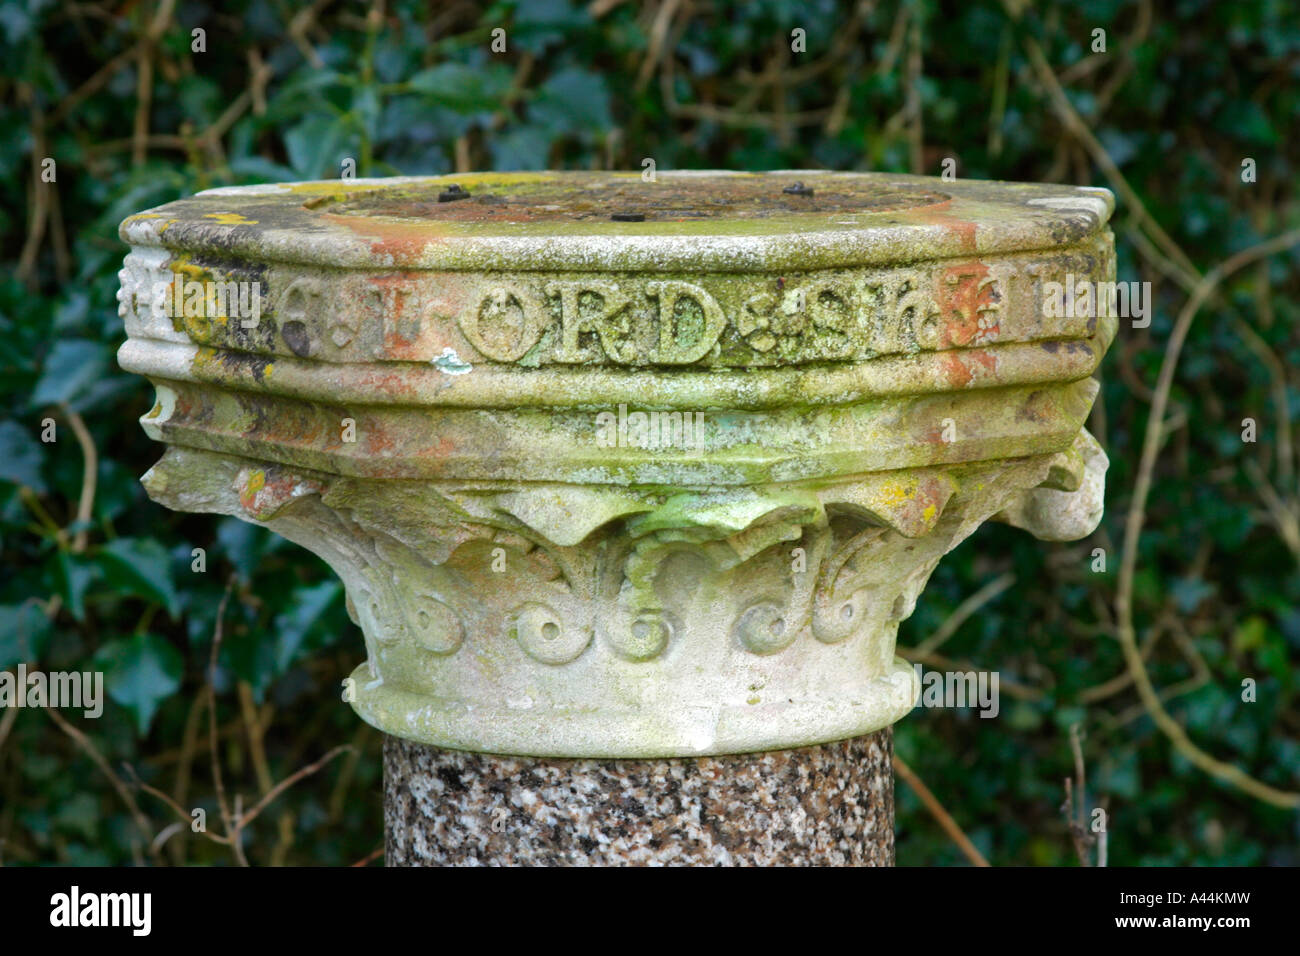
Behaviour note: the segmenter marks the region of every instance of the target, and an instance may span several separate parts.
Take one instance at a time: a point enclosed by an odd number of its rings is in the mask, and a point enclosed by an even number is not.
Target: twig
[[[1133,674],[1126,664],[1123,670],[1114,676],[1101,683],[1084,688],[1078,695],[1079,702],[1083,704],[1094,704],[1107,699],[1120,692],[1134,682]],[[1149,658],[1160,637],[1165,633],[1167,619],[1163,615],[1148,630],[1141,648],[1141,656],[1144,661]]]
[[[42,180],[42,163],[47,154],[45,130],[46,125],[37,97],[26,83],[20,83],[16,89],[19,102],[30,102],[32,111],[32,190],[27,233],[19,258],[15,273],[18,279],[30,287],[34,286],[37,261],[45,232],[50,210],[50,195],[54,184]]]
[[[307,32],[315,22],[319,14],[331,0],[316,0],[312,4],[298,11],[293,17],[288,25],[287,32],[304,57],[315,70],[325,69],[326,64],[307,38]]]
[[[1107,827],[1103,810],[1103,826],[1094,833],[1089,831],[1086,791],[1086,771],[1082,748],[1082,726],[1076,722],[1069,728],[1071,748],[1075,767],[1075,777],[1064,779],[1065,801],[1061,810],[1066,819],[1067,825],[1080,865],[1086,867],[1105,867],[1107,852]],[[1091,850],[1092,846],[1097,846],[1095,861]]]
[[[315,773],[342,753],[349,752],[354,748],[349,744],[342,744],[333,748],[315,762],[300,769],[278,783],[259,800],[257,804],[239,819],[241,829],[249,824],[277,797],[294,784],[305,777]]]
[[[236,579],[232,572],[218,607],[211,649],[207,679],[209,719],[209,738],[211,763],[219,810],[227,837],[238,837],[237,828],[226,800],[224,785],[221,774],[217,736],[217,716],[215,678],[219,649],[222,639],[223,619]],[[238,839],[232,839],[232,847],[238,862],[243,866],[249,865]]]
[[[249,747],[250,755],[258,782],[259,789],[264,793],[270,790],[272,781],[269,765],[264,748],[260,723],[258,719],[251,685],[246,681],[240,680],[237,685],[237,693],[239,700],[241,717]]]
[[[347,791],[363,752],[365,742],[372,731],[364,722],[353,736],[349,756],[342,766],[327,803],[328,819],[333,822],[340,820],[343,812]]]
[[[1199,274],[1184,252],[1169,236],[1149,212],[1140,197],[1127,181],[1105,149],[1096,138],[1070,102],[1047,60],[1040,46],[1033,38],[1026,35],[1022,39],[1024,49],[1058,116],[1067,129],[1084,147],[1124,199],[1131,212],[1149,231],[1171,260],[1193,280],[1199,278]],[[1003,0],[1003,4],[1012,20],[1019,22],[1019,13],[1008,0]]]
[[[107,761],[85,734],[80,731],[61,716],[57,709],[51,707],[44,710],[50,719],[86,753],[110,782],[128,808],[129,812],[150,849],[150,853],[156,862],[161,862],[157,849],[152,847],[153,829],[125,784],[111,769]]]
[[[1071,748],[1075,766],[1075,779],[1077,783],[1077,789],[1080,813],[1080,824],[1082,825],[1086,816],[1086,772],[1085,763],[1082,751],[1082,733],[1080,723],[1074,722],[1069,729]]]
[[[965,621],[981,608],[1015,584],[1016,578],[1012,572],[1006,572],[985,585],[960,603],[933,633],[915,647],[916,654],[921,655],[933,652],[949,640]]]
[[[919,175],[924,173],[923,138],[923,112],[921,102],[922,50],[922,32],[920,15],[914,15],[912,19],[911,33],[907,63],[906,112],[909,120],[908,131],[910,170],[913,174]]]
[[[922,653],[914,649],[903,647],[897,647],[897,654],[911,662],[925,664],[938,670],[967,672],[985,670],[972,662],[958,660],[935,653]],[[1005,677],[1000,677],[998,687],[999,693],[1004,693],[1016,699],[1035,701],[1042,700],[1045,692],[1038,688],[1020,683]]]
[[[16,707],[8,707],[0,721],[0,751],[2,751],[5,743],[15,723],[20,709]]]
[[[130,776],[132,784],[141,791],[162,801],[178,816],[179,820],[189,825],[192,821],[192,815],[178,802],[163,791],[144,782],[130,765],[124,766]],[[230,837],[221,834],[210,832],[206,830],[201,831],[209,839],[218,844],[226,845],[230,843]],[[156,836],[154,843],[161,845]]]
[[[1181,348],[1201,307],[1225,278],[1252,262],[1300,244],[1300,229],[1293,230],[1237,253],[1215,267],[1201,279],[1177,317],[1164,353],[1152,402],[1130,509],[1127,516],[1115,605],[1118,636],[1140,696],[1151,717],[1179,752],[1205,772],[1271,805],[1287,808],[1300,807],[1300,793],[1278,789],[1251,777],[1235,765],[1214,758],[1193,743],[1182,726],[1168,714],[1153,685],[1138,650],[1132,612],[1132,600],[1138,545],[1162,437],[1164,419]]]
[[[1296,558],[1300,561],[1300,518],[1279,495],[1257,464],[1248,459],[1244,464],[1244,470],[1260,496],[1284,543]]]
[[[96,447],[82,417],[68,406],[64,405],[65,414],[83,453],[83,480],[76,518],[78,529],[74,536],[71,548],[73,553],[84,553],[88,540],[88,526],[92,516],[97,484],[97,454]]]
[[[895,753],[893,757],[894,770],[913,790],[939,825],[973,865],[979,867],[991,866],[987,860],[966,836],[959,826],[934,795],[902,758]]]
[[[666,37],[672,25],[673,19],[680,4],[680,0],[663,0],[657,11],[652,25],[646,54],[640,65],[634,88],[639,92],[643,90],[654,72],[662,53]]]
[[[385,848],[381,845],[366,856],[360,860],[350,865],[352,868],[364,867],[374,860],[383,856],[385,852]]]

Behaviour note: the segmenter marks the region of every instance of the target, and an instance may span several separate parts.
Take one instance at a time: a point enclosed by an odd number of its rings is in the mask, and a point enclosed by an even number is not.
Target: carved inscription
[[[489,290],[479,301],[460,317],[460,326],[467,339],[484,355],[501,362],[513,362],[519,360],[535,345],[543,330],[544,316],[542,303],[526,288],[500,286]]]
[[[1001,296],[996,279],[986,279],[979,289],[988,296],[937,295],[922,288],[922,278],[914,273],[893,273],[877,278],[815,278],[798,285],[783,280],[744,299],[732,318],[718,297],[698,284],[675,280],[648,281],[628,287],[609,280],[549,281],[542,290],[545,301],[522,282],[504,282],[487,287],[458,318],[465,337],[488,358],[504,362],[518,362],[536,348],[538,361],[572,364],[606,361],[621,364],[685,365],[700,362],[730,343],[733,362],[737,350],[785,361],[802,358],[840,359],[881,354],[907,353],[970,344],[976,336],[964,334],[966,327],[997,330],[983,316],[998,309]],[[958,334],[945,334],[955,323]]]
[[[189,323],[177,329],[199,344],[331,362],[435,362],[450,349],[461,359],[539,366],[591,364],[730,367],[869,360],[877,357],[1051,339],[1081,338],[1094,334],[1096,322],[1047,314],[1040,307],[1042,285],[1063,269],[1104,279],[1114,265],[1089,247],[1049,261],[1008,257],[877,270],[832,270],[784,276],[721,273],[698,279],[627,275],[542,277],[527,273],[494,275],[410,273],[390,276],[347,274],[292,275],[271,284],[273,306],[257,329],[246,332],[233,323]]]

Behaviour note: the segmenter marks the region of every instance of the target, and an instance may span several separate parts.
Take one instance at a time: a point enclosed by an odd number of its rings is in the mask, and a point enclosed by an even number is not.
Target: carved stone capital
[[[363,718],[388,733],[453,749],[563,757],[669,757],[789,748],[865,734],[898,720],[916,700],[914,672],[895,657],[895,634],[940,558],[990,518],[1055,541],[1089,534],[1100,518],[1105,455],[1082,427],[1097,389],[1090,377],[1115,330],[1114,315],[1061,314],[1044,299],[1049,282],[1114,280],[1105,191],[863,175],[806,174],[821,202],[782,196],[780,176],[669,176],[665,189],[608,173],[457,177],[473,200],[431,205],[444,180],[381,181],[217,190],[127,220],[122,309],[130,336],[120,361],[155,381],[159,400],[142,424],[169,449],[143,481],[154,500],[179,510],[221,513],[260,523],[323,557],[342,579],[368,651],[344,692]],[[203,282],[258,282],[258,316],[173,313],[177,275]],[[664,211],[658,222],[611,223],[590,211],[615,195]]]

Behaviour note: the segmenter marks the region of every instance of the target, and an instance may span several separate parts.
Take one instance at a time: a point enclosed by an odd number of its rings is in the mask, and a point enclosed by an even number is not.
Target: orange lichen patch
[[[1001,299],[996,283],[989,278],[989,266],[978,260],[948,266],[936,275],[935,301],[939,308],[943,324],[939,334],[939,348],[962,347],[995,339],[998,333],[998,311]]]
[[[366,276],[367,291],[379,305],[381,312],[380,322],[384,338],[383,350],[386,358],[419,362],[423,358],[421,345],[424,323],[422,298],[418,293],[421,277],[418,273],[398,272]]]
[[[264,470],[260,468],[245,468],[240,471],[236,480],[236,488],[241,506],[250,517],[262,521],[269,519],[291,501],[305,495],[323,493],[324,487],[320,482],[291,474],[279,468]]]
[[[356,384],[362,389],[372,389],[376,392],[386,396],[415,395],[415,387],[401,372],[384,372],[381,367],[369,366]]]
[[[418,449],[415,453],[415,457],[422,458],[444,459],[448,457],[457,450],[454,442],[446,436],[438,436],[435,440]]]
[[[417,264],[427,247],[433,243],[441,243],[445,241],[441,236],[434,234],[429,222],[401,221],[343,216],[324,212],[322,218],[346,229],[350,232],[369,241],[372,254],[385,258],[398,265]]]
[[[917,436],[917,440],[920,444],[935,445],[945,444],[947,440],[945,436],[943,427],[936,423],[935,425],[923,431]]]
[[[427,322],[422,326],[419,344],[412,348],[409,355],[396,355],[400,358],[408,357],[414,360],[424,359],[431,355],[435,357],[442,355],[449,349],[459,356],[477,360],[476,350],[466,343],[464,337],[455,329],[449,316],[441,312],[437,317],[439,321]]]
[[[244,411],[252,417],[253,423],[244,433],[244,437],[260,441],[291,444],[300,447],[318,447],[340,432],[335,430],[334,423],[340,420],[327,412],[296,402],[290,403],[267,397],[248,395],[245,400]]]
[[[963,248],[971,253],[976,252],[976,235],[978,228],[978,223],[950,214],[952,199],[908,210],[904,214],[912,221],[939,226],[958,238]]]
[[[399,441],[378,421],[371,421],[366,424],[364,428],[358,426],[360,450],[368,457],[373,456],[389,457],[398,449]]]
[[[1051,394],[1043,389],[1032,393],[1027,397],[1023,405],[1016,409],[1016,420],[1038,424],[1045,424],[1051,421],[1059,412]]]
[[[217,213],[205,213],[202,218],[211,219],[221,224],[234,225],[257,225],[257,220],[249,219],[238,213],[234,212],[221,212]]]
[[[463,356],[473,356],[477,354],[465,339],[456,324],[456,318],[470,308],[472,291],[471,284],[458,277],[449,277],[447,281],[440,281],[422,303],[418,339],[408,342],[386,335],[385,348],[397,358],[427,361],[430,356],[439,356],[448,348]]]
[[[872,509],[892,527],[901,534],[908,538],[918,537],[931,531],[937,523],[953,491],[952,483],[939,475],[932,474],[911,475],[903,480],[886,484],[880,488]]]
[[[997,367],[997,357],[986,350],[947,351],[939,356],[944,379],[951,388],[966,388],[977,379],[996,375]]]
[[[196,408],[200,415],[205,415],[210,411],[210,407],[201,403],[195,404],[186,390],[177,390],[170,421],[175,422],[194,420],[199,416],[195,416]]]

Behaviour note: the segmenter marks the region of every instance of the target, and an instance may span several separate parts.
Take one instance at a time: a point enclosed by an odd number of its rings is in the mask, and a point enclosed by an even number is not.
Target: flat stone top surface
[[[127,218],[120,234],[129,244],[254,259],[353,268],[570,270],[574,271],[691,269],[698,271],[754,271],[880,265],[1073,245],[1103,228],[1113,208],[1113,196],[1106,189],[932,178],[882,173],[846,173],[802,170],[747,173],[719,171],[659,172],[655,182],[645,182],[639,173],[581,172],[472,173],[446,176],[343,180],[217,188]]]

